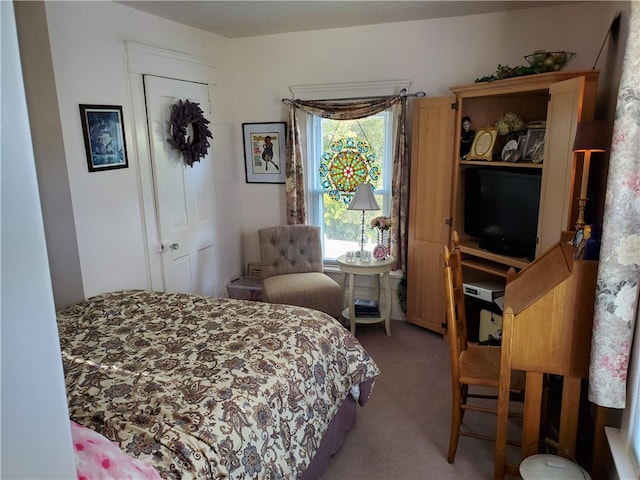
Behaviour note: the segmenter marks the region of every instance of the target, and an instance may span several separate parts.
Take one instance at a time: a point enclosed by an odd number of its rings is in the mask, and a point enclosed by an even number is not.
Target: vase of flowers
[[[498,119],[495,125],[498,131],[499,136],[497,140],[494,150],[500,157],[503,147],[511,140],[518,140],[520,133],[526,130],[526,124],[519,115],[513,112],[507,112]]]
[[[391,238],[390,231],[393,225],[393,220],[389,217],[383,216],[379,216],[372,219],[370,223],[372,229],[377,229],[378,243],[376,250],[379,252],[384,252],[384,255],[379,255],[382,259],[391,254]],[[383,247],[381,249],[377,247]]]
[[[517,133],[522,131],[526,129],[526,125],[520,116],[512,112],[508,112],[501,116],[496,123],[494,127],[498,129],[498,134],[504,136],[513,133]]]

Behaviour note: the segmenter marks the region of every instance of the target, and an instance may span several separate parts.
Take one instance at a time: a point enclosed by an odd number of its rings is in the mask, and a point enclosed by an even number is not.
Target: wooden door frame
[[[206,84],[209,88],[209,96],[212,103],[211,107],[213,112],[213,90],[220,74],[219,66],[209,59],[180,53],[125,40],[123,44],[129,86],[132,117],[132,124],[134,151],[132,157],[137,159],[135,171],[138,179],[140,205],[141,205],[145,249],[148,289],[164,291],[164,281],[160,251],[160,240],[149,141],[143,76],[149,75]]]

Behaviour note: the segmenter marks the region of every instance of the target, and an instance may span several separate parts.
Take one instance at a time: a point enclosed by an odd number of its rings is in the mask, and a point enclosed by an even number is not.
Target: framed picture
[[[495,128],[484,128],[478,130],[475,135],[471,149],[471,150],[467,158],[470,160],[482,160],[491,161],[494,146],[497,136],[498,130]]]
[[[542,163],[544,158],[544,150],[545,128],[528,128],[527,137],[524,153],[524,159],[536,163]]]
[[[286,141],[286,122],[269,122],[267,123],[243,123],[243,133],[246,179],[246,183],[285,183]]]
[[[520,156],[520,158],[524,158],[525,150],[526,149],[527,135],[525,134],[520,134],[518,138],[518,149]]]
[[[89,105],[79,104],[88,166],[90,172],[124,168],[128,168],[128,164],[122,110],[122,106]]]

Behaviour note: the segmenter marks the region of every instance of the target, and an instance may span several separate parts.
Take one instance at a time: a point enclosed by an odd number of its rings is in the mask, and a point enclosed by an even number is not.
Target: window
[[[392,115],[386,111],[373,116],[357,120],[331,120],[311,115],[308,121],[308,162],[306,171],[307,179],[308,219],[310,224],[320,226],[325,263],[334,263],[337,257],[350,250],[360,250],[362,211],[347,210],[349,202],[342,198],[335,200],[323,186],[323,179],[320,174],[320,166],[323,161],[323,154],[328,151],[331,143],[341,138],[353,138],[365,140],[376,155],[376,162],[380,168],[378,181],[374,184],[374,193],[381,211],[365,212],[365,249],[372,250],[377,240],[375,230],[371,229],[369,222],[374,216],[389,215],[391,204],[392,157],[393,153]]]

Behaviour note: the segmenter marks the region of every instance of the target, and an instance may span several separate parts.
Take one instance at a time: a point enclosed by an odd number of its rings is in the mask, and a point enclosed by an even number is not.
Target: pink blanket
[[[71,421],[71,430],[76,460],[76,467],[78,480],[115,480],[136,479],[159,480],[160,476],[153,467],[142,461],[129,456],[118,448],[116,444],[94,431]]]

